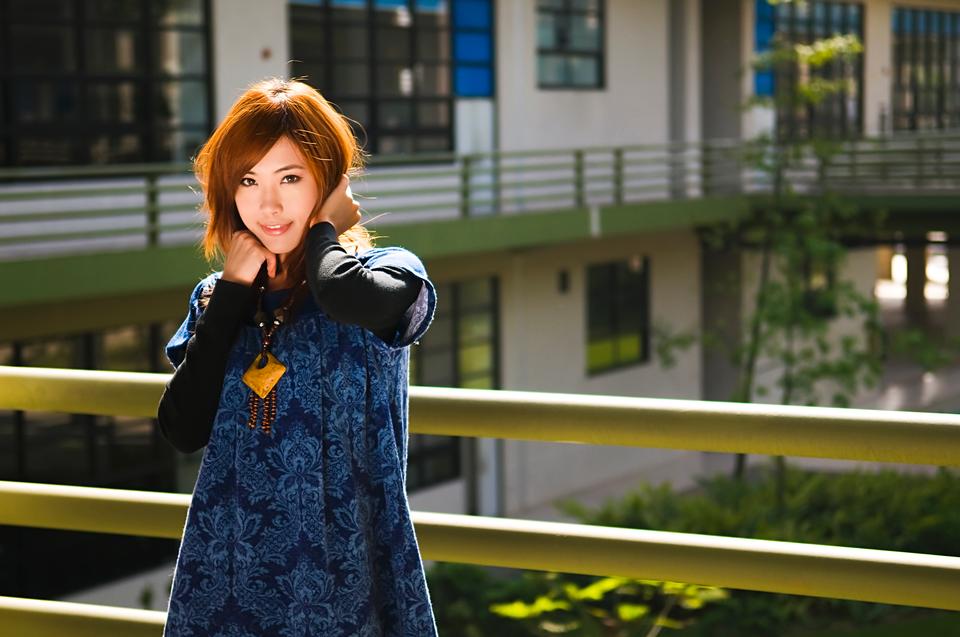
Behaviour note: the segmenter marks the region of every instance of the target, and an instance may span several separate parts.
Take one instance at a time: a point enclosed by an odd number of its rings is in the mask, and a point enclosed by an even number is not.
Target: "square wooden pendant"
[[[286,368],[271,352],[266,352],[267,362],[262,368],[258,366],[262,358],[259,353],[242,377],[243,382],[253,391],[262,398],[266,398],[267,396],[286,371]]]

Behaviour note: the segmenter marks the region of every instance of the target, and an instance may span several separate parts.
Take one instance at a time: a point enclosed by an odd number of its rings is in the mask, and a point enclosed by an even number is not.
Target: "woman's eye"
[[[287,183],[295,183],[299,181],[300,177],[296,175],[287,175],[284,177],[284,181],[289,180],[291,180],[286,182]]]
[[[241,185],[245,186],[249,186],[254,184],[255,183],[253,179],[251,178],[245,177],[240,180]]]

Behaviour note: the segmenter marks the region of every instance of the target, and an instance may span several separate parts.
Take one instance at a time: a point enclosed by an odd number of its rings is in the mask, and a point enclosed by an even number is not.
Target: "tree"
[[[835,191],[832,170],[846,151],[844,143],[813,130],[808,138],[790,138],[782,131],[764,132],[736,149],[719,151],[728,163],[717,171],[717,156],[710,157],[711,173],[740,174],[742,168],[763,175],[770,190],[764,197],[755,196],[753,210],[748,217],[703,228],[700,235],[707,249],[734,250],[754,258],[757,264],[751,298],[736,343],[727,343],[722,335],[705,328],[702,335],[703,346],[722,350],[737,373],[731,402],[748,402],[772,399],[781,404],[848,406],[859,389],[877,384],[887,349],[876,302],[842,274],[847,253],[846,240],[875,237],[885,218],[882,212],[863,212]],[[772,72],[779,78],[772,96],[751,96],[743,108],[763,107],[788,114],[813,109],[844,90],[848,73],[835,71],[853,63],[863,48],[856,35],[838,35],[803,45],[775,37],[771,49],[754,57],[752,68],[757,72]],[[654,331],[654,346],[663,365],[672,365],[676,351],[693,343],[692,335],[657,326]],[[758,382],[758,363],[763,360],[773,363],[778,373],[773,384]],[[744,478],[746,454],[737,454],[734,477]],[[777,457],[775,463],[780,485],[784,485],[785,458]],[[855,324],[857,333],[845,333],[837,327],[844,321],[849,332]],[[910,342],[924,341],[923,334],[911,333]],[[766,0],[771,4],[783,4],[793,0]],[[834,69],[833,78],[827,77],[823,69]],[[738,292],[731,302],[741,303]],[[782,508],[783,492],[778,499]]]

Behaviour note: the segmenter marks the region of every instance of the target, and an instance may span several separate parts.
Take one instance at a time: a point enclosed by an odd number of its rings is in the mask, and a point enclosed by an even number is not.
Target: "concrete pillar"
[[[743,92],[748,84],[740,71],[750,57],[745,55],[745,50],[751,51],[752,39],[746,34],[754,32],[747,27],[750,5],[743,0],[702,0],[699,15],[701,31],[700,58],[700,101],[701,133],[704,140],[741,138],[744,133],[742,102],[751,92]],[[731,160],[729,154],[709,149],[702,158],[702,194],[728,194],[740,191],[740,170],[736,162]]]
[[[700,131],[700,31],[699,0],[674,0],[668,4],[669,51],[668,108],[669,141],[679,143],[698,140]],[[678,146],[671,155],[671,198],[686,198],[688,191],[687,164],[691,156]]]
[[[864,133],[871,136],[891,131],[892,127],[892,110],[891,99],[894,74],[892,67],[892,19],[894,0],[871,0],[863,4],[864,33],[863,84],[863,118]],[[881,126],[885,126],[887,130],[881,130]]]
[[[908,323],[914,325],[921,325],[926,322],[927,312],[925,295],[926,273],[926,244],[915,245],[908,244],[906,248],[907,273],[905,311]]]
[[[743,296],[742,266],[743,254],[739,249],[713,249],[701,243],[701,321],[703,333],[714,344],[701,347],[701,378],[702,396],[703,400],[730,401],[734,396],[739,378],[739,370],[731,360],[730,353],[740,346],[744,320],[741,303]],[[704,476],[732,475],[736,460],[736,454],[704,452],[701,456],[701,471]]]

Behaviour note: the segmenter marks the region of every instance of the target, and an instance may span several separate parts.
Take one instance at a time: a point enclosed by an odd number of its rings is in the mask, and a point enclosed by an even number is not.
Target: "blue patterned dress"
[[[291,322],[278,329],[271,350],[288,369],[277,385],[277,414],[271,434],[247,428],[249,389],[240,378],[261,347],[260,329],[242,323],[228,360],[219,407],[194,490],[176,566],[164,637],[355,637],[425,637],[437,633],[405,490],[408,425],[408,347],[426,332],[436,307],[436,293],[419,258],[403,248],[373,248],[357,255],[365,266],[397,265],[415,273],[425,284],[391,344],[358,326],[338,323],[327,317],[308,294]],[[165,349],[175,368],[183,361],[185,348],[200,313],[200,292],[222,275],[217,271],[199,283],[191,295],[188,315]],[[272,309],[285,299],[288,291],[266,292],[264,305]]]

